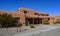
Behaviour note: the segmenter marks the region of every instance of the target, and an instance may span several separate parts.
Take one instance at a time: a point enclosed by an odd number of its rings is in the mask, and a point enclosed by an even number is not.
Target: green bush
[[[36,27],[32,24],[30,24],[30,28],[34,28]]]
[[[14,19],[10,13],[9,16],[6,12],[5,14],[0,14],[0,25],[1,23],[2,27],[6,27],[6,28],[15,26],[15,17]]]

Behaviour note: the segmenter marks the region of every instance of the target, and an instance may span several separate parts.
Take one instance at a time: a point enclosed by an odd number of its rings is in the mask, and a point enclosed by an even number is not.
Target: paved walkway
[[[57,29],[46,32],[42,32],[40,36],[60,36],[60,28]]]
[[[52,25],[43,25],[45,26],[40,26],[40,30],[39,27],[34,30],[35,31],[27,32],[22,34],[12,35],[15,36],[60,36],[60,26]]]

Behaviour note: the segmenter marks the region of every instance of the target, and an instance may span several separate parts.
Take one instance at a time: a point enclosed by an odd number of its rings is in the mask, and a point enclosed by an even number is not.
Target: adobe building
[[[52,24],[54,23],[52,22],[56,22],[58,18],[57,16],[49,16],[49,14],[40,12],[36,12],[36,11],[24,8],[19,8],[16,12],[12,12],[0,11],[0,14],[6,14],[4,13],[11,14],[16,20],[16,22],[21,22],[22,24],[25,23],[28,25],[29,24],[42,24],[42,20],[43,18],[47,18],[49,23]]]

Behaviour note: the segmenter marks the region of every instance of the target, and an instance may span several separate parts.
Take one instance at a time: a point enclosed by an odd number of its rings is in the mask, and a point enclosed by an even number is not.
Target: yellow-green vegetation
[[[42,24],[46,24],[45,25],[49,24],[48,21],[48,19],[47,18],[43,18],[42,20]]]
[[[60,19],[57,19],[56,23],[60,23]]]
[[[26,24],[24,21],[23,24]]]
[[[21,23],[25,26],[26,26],[26,23],[25,22]]]
[[[30,28],[35,28],[34,24],[30,24],[30,26],[29,24]]]

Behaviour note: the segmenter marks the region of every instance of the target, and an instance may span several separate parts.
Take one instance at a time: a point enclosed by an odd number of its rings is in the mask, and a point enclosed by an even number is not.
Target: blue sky
[[[52,16],[60,16],[60,0],[0,0],[0,10],[3,10],[7,11],[14,12],[19,8],[27,8],[35,10],[35,11],[47,13],[51,15]]]

